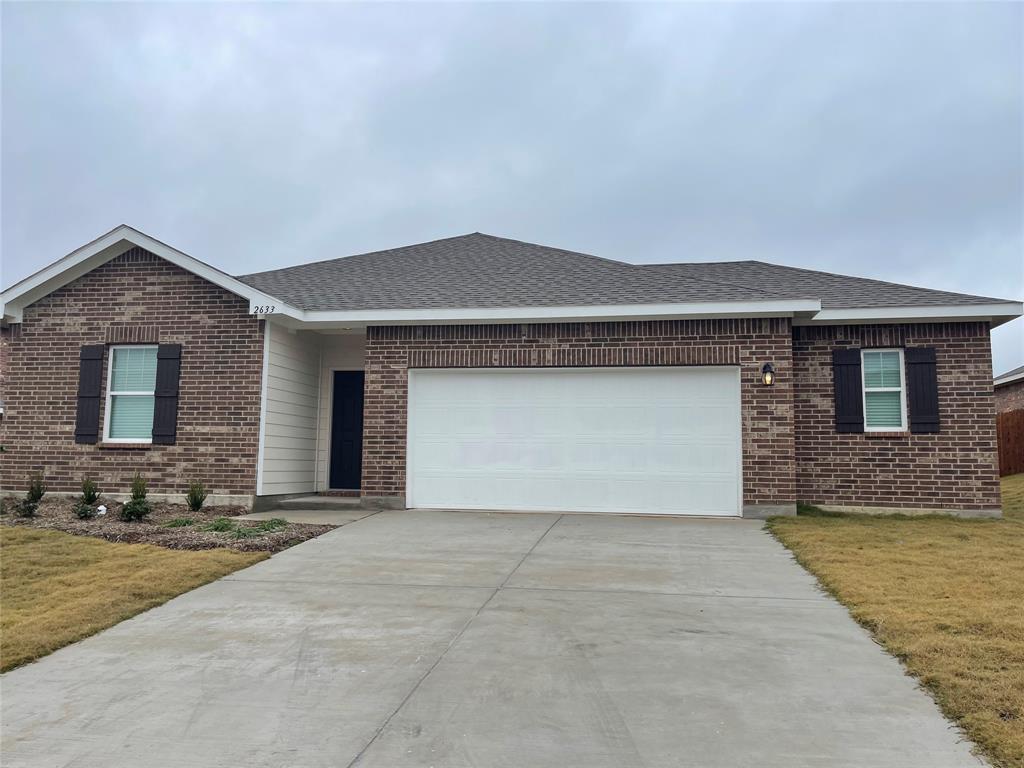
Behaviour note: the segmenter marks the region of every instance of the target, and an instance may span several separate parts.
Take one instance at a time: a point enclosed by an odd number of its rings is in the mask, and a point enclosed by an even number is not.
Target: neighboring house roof
[[[144,248],[250,301],[250,313],[269,316],[293,327],[342,327],[407,323],[528,322],[689,317],[743,317],[788,316],[801,323],[982,319],[998,324],[1024,313],[1021,303],[945,292],[752,261],[674,264],[634,264],[479,233],[242,276],[235,278],[123,224],[0,294],[3,319],[18,322],[25,306],[134,246]]]
[[[994,377],[994,386],[998,387],[1021,381],[1024,381],[1024,365],[1021,366]]]

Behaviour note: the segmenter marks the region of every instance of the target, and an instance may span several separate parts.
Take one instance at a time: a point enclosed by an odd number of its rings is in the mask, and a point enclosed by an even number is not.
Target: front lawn
[[[211,549],[200,551],[180,551],[144,544],[113,543],[96,538],[22,526],[0,525],[0,672],[12,669],[113,625],[172,598],[267,557],[267,553]]]
[[[940,517],[817,516],[812,509],[795,518],[776,518],[768,522],[769,529],[823,585],[932,693],[946,715],[958,722],[997,766],[1024,767],[1024,474],[1003,479],[1004,520],[968,520]]]

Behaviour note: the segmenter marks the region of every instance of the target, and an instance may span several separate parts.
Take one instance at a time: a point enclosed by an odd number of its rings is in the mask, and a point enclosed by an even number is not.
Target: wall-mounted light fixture
[[[761,380],[764,385],[769,386],[773,386],[775,379],[775,373],[773,365],[770,363],[766,363],[762,366],[761,373]]]

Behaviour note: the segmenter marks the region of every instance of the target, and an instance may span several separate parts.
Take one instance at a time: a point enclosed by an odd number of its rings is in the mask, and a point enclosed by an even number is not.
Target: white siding
[[[333,388],[333,370],[365,370],[365,335],[323,335],[322,340],[322,366],[320,386],[319,446],[317,464],[317,490],[329,490],[329,459]]]
[[[317,426],[319,417],[320,379],[320,335],[308,332],[292,332],[268,321],[265,360],[266,390],[261,458],[260,495],[312,492],[316,490]]]

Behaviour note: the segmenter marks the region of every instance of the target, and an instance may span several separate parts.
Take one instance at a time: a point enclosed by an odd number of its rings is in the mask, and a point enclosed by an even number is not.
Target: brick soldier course
[[[405,467],[408,370],[412,368],[559,367],[737,365],[741,366],[741,392],[744,506],[790,508],[796,501],[794,468],[793,393],[790,322],[787,318],[753,319],[553,324],[535,324],[370,328],[367,333],[363,477],[364,494],[374,496],[402,496],[405,491]],[[774,361],[779,379],[771,389],[760,384],[761,366],[767,360]]]

